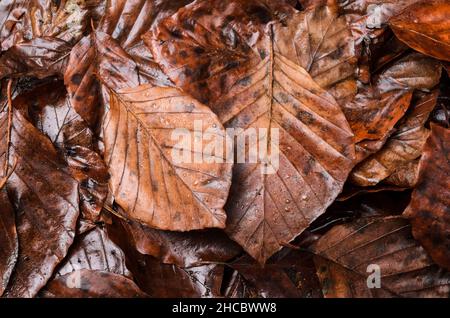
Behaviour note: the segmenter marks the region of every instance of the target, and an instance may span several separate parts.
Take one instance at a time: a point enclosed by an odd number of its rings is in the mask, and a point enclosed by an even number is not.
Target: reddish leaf
[[[211,227],[224,228],[226,216],[223,210],[231,182],[231,164],[226,163],[225,153],[220,154],[223,163],[197,163],[193,161],[177,163],[172,153],[173,147],[177,146],[178,141],[171,138],[172,132],[178,128],[195,131],[195,121],[200,121],[204,132],[208,128],[215,135],[225,139],[225,131],[215,116],[208,108],[177,89],[153,87],[147,84],[131,89],[126,89],[116,92],[111,90],[111,108],[104,126],[105,142],[105,158],[111,173],[111,188],[116,201],[124,210],[127,217],[158,229],[186,231]],[[190,153],[193,149],[184,149]]]
[[[446,0],[435,0],[433,1],[421,1],[410,6],[399,15],[390,20],[390,25],[397,37],[409,46],[418,51],[427,55],[443,60],[450,61],[450,22],[449,18],[450,12],[450,3]]]
[[[353,183],[360,186],[372,186],[377,184],[396,172],[396,170],[406,165],[421,156],[423,147],[430,131],[424,127],[430,113],[433,109],[436,103],[438,91],[434,91],[434,93],[424,94],[414,101],[412,107],[398,126],[397,130],[388,140],[381,150],[365,160],[352,171],[350,178]]]
[[[421,243],[436,263],[450,271],[450,217],[449,213],[450,199],[450,130],[433,124],[431,128],[432,133],[425,145],[424,152],[419,165],[419,181],[412,195],[411,203],[405,211],[405,216],[411,220],[413,227],[413,233],[415,238],[421,242]]]

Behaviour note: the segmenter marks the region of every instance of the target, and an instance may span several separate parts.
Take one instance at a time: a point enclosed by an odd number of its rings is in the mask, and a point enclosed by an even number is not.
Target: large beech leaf
[[[198,21],[192,24],[192,28],[183,28],[185,20],[190,16],[188,7],[162,22],[154,34],[147,34],[144,40],[151,45],[155,58],[175,83],[186,83],[182,87],[190,93],[207,101],[226,128],[256,129],[261,128],[274,128],[278,129],[280,138],[279,147],[270,142],[271,134],[267,139],[266,149],[270,152],[279,150],[279,169],[274,174],[264,174],[264,163],[235,165],[232,190],[227,205],[228,218],[227,233],[262,264],[285,243],[290,241],[307,228],[314,219],[324,212],[341,190],[348,173],[352,166],[353,152],[353,136],[339,106],[332,96],[322,89],[300,65],[289,57],[295,56],[295,45],[288,46],[287,42],[301,25],[293,23],[286,26],[280,23],[269,24],[259,43],[255,44],[258,50],[254,51],[235,32],[233,48],[227,45],[219,31],[206,31],[203,24]],[[186,52],[180,58],[171,55],[174,50]]]
[[[450,273],[443,271],[434,263],[422,247],[413,238],[411,232],[411,225],[405,220],[399,217],[388,217],[384,218],[361,218],[349,224],[335,226],[328,232],[311,248],[317,256],[318,274],[322,282],[322,289],[325,297],[447,297],[450,293]],[[367,280],[371,272],[366,272],[370,264],[379,266],[381,278],[381,289],[368,289]]]
[[[217,262],[221,263],[229,261],[238,255],[241,251],[238,245],[233,241],[229,239],[223,231],[214,229],[201,231],[191,231],[186,233],[165,231],[149,228],[135,222],[129,221],[118,221],[125,235],[127,235],[134,244],[136,249],[139,253],[152,256],[158,259],[163,263],[168,264],[174,264],[180,267],[189,267],[202,265],[202,263]]]
[[[173,42],[160,45],[154,43],[166,37],[157,35],[153,42],[150,35],[145,35],[144,39],[153,50],[154,57],[172,80],[180,87],[192,93],[201,101],[210,104],[224,92],[222,87],[205,87],[204,83],[213,84],[222,73],[217,71],[225,67],[229,74],[229,82],[234,75],[232,64],[227,64],[229,54],[235,61],[239,61],[236,55],[245,56],[245,44],[264,55],[265,47],[259,47],[258,40],[263,36],[265,28],[270,21],[280,21],[283,25],[287,23],[298,26],[287,31],[284,36],[277,39],[277,44],[288,58],[307,70],[322,88],[329,90],[340,102],[349,101],[356,93],[356,83],[354,77],[356,70],[356,60],[353,42],[344,16],[339,16],[337,5],[321,6],[299,13],[283,5],[275,11],[271,2],[256,0],[247,1],[235,0],[226,3],[216,0],[214,1],[198,1],[191,5],[179,10],[177,14],[159,24],[156,29],[156,34],[169,33]],[[191,58],[197,56],[208,56],[207,60]],[[171,55],[176,51],[183,52],[175,58]],[[183,36],[177,39],[176,32],[182,32]],[[212,47],[220,47],[219,51],[212,50]],[[205,35],[209,30],[213,34]]]
[[[14,110],[12,118],[11,137],[11,143],[8,160],[10,165],[16,160],[16,166],[6,185],[17,214],[16,223],[19,241],[19,258],[6,292],[7,297],[33,297],[51,276],[54,268],[65,256],[74,239],[76,223],[79,214],[78,201],[78,184],[71,176],[66,165],[53,146],[50,140],[42,135],[18,110]],[[3,112],[0,118],[2,136],[6,136],[8,118],[7,113]],[[2,142],[0,150],[1,166],[5,165],[6,143]]]
[[[390,20],[390,25],[397,37],[415,50],[439,59],[450,61],[450,3],[446,0],[437,0],[433,1],[421,1],[410,6],[399,15]]]
[[[0,222],[1,226],[0,235],[0,297],[6,288],[15,265],[17,261],[18,253],[18,240],[16,228],[14,211],[6,192],[2,189],[0,189]]]
[[[422,153],[422,149],[429,134],[429,130],[423,126],[428,119],[429,115],[435,106],[438,94],[437,90],[429,94],[423,94],[413,101],[413,105],[395,131],[381,150],[365,160],[353,170],[350,177],[354,184],[361,186],[370,186],[375,185],[392,175],[396,170],[420,157]]]
[[[143,298],[147,297],[132,280],[121,275],[110,272],[84,269],[60,276],[49,283],[41,293],[40,297],[49,298]]]
[[[424,148],[424,152],[419,165],[419,180],[417,185],[413,192],[411,202],[403,214],[411,220],[413,228],[413,235],[424,247],[436,263],[450,271],[450,216],[449,212],[450,200],[450,130],[441,127],[437,125],[432,124],[431,129],[432,132]]]
[[[172,138],[171,134],[177,129],[186,129],[190,132],[202,133],[207,130],[224,141],[226,137],[225,131],[217,118],[208,108],[177,89],[154,87],[143,85],[135,88],[110,92],[110,110],[104,126],[105,146],[105,159],[109,166],[111,177],[110,185],[116,201],[124,210],[127,217],[159,229],[184,231],[212,227],[225,228],[226,215],[223,209],[231,182],[231,164],[226,163],[226,154],[217,154],[224,163],[208,163],[184,162],[178,163],[171,150],[180,142]],[[196,121],[201,123],[200,132],[195,126]],[[177,149],[192,152],[195,149]]]

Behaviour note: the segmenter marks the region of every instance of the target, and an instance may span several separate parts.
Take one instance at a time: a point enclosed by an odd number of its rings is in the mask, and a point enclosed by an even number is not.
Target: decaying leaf
[[[377,184],[396,172],[396,170],[421,156],[423,147],[430,131],[424,127],[429,115],[435,106],[438,94],[438,90],[428,94],[423,94],[413,101],[412,106],[394,133],[388,140],[381,150],[376,153],[365,160],[354,169],[351,174],[350,179],[354,184],[361,186],[372,186]]]
[[[346,120],[334,98],[319,86],[291,54],[296,50],[286,42],[302,25],[277,23],[268,25],[256,46],[256,52],[234,31],[232,38],[223,39],[224,35],[220,30],[206,31],[202,20],[186,25],[185,20],[191,17],[189,6],[163,22],[153,34],[147,34],[144,40],[151,46],[155,58],[174,82],[193,95],[207,101],[226,128],[242,129],[244,134],[253,129],[268,129],[268,136],[264,147],[269,154],[277,152],[280,157],[279,165],[272,174],[265,174],[265,163],[249,164],[235,164],[233,184],[227,206],[228,216],[227,233],[261,264],[282,247],[282,243],[291,241],[325,210],[341,190],[343,183],[352,164],[354,150],[352,136]],[[273,127],[279,132],[279,146],[271,142]],[[175,59],[171,54],[174,50],[186,52]],[[192,40],[199,44],[192,47]],[[297,15],[294,20],[303,18]],[[269,167],[275,163],[267,162]]]
[[[0,297],[86,298],[197,297],[228,298],[303,297],[450,297],[449,159],[450,97],[450,1],[443,0],[0,0]]]
[[[29,91],[18,95],[14,101],[14,107],[23,110],[35,126],[50,139],[58,151],[65,159],[70,169],[70,173],[79,183],[80,208],[83,220],[92,223],[97,221],[108,191],[108,182],[109,176],[106,165],[101,157],[95,151],[95,145],[94,134],[87,124],[73,108],[68,97],[62,81],[58,80],[49,80]],[[33,101],[31,107],[29,101]]]
[[[7,151],[4,139],[0,146],[0,162],[3,167],[6,159],[12,165],[13,160],[17,160],[16,166],[6,185],[8,191],[14,207],[17,212],[16,224],[19,242],[19,257],[14,271],[6,291],[6,297],[33,297],[46,283],[51,276],[54,269],[65,256],[74,239],[76,223],[79,214],[78,201],[78,184],[71,176],[63,160],[57,153],[50,140],[43,136],[19,111],[15,110],[12,117],[11,134],[11,144],[8,158],[6,158]],[[2,112],[0,120],[2,132],[1,136],[8,136],[5,132],[8,126],[6,112]]]
[[[18,251],[18,241],[15,220],[15,215],[7,194],[5,190],[0,189],[0,222],[2,226],[0,233],[0,297],[6,288],[13,270],[17,261]]]
[[[411,225],[405,220],[399,217],[387,217],[385,218],[361,218],[349,224],[339,225],[333,228],[322,237],[313,247],[318,267],[318,274],[322,284],[322,289],[325,297],[448,297],[450,293],[450,273],[444,271],[435,265],[423,248],[413,238],[411,232]],[[380,275],[381,288],[369,288],[368,282],[377,283],[368,276],[374,273],[376,269]]]
[[[119,220],[113,218],[112,225],[108,227],[108,234],[124,251],[127,258],[127,266],[133,272],[135,281],[139,287],[151,297],[159,298],[190,297],[218,297],[221,295],[220,288],[221,288],[224,266],[213,264],[184,268],[174,265],[164,264],[152,256],[140,254],[136,249],[136,245],[132,242],[132,238],[123,234],[123,228],[115,223]]]
[[[247,256],[242,257],[229,265],[238,272],[252,291],[256,293],[255,297],[274,298],[315,298],[322,297],[320,290],[320,285],[317,277],[315,273],[315,267],[311,255],[298,252],[292,251],[286,255],[280,255],[274,260],[268,263],[262,269],[257,263]]]
[[[443,60],[450,61],[450,3],[446,0],[436,0],[432,1],[421,1],[410,6],[399,15],[390,20],[390,25],[397,37],[409,46],[418,51],[427,55]]]
[[[193,155],[196,149],[184,145],[180,148],[178,139],[174,140],[172,133],[180,128],[189,133],[189,139],[195,134],[201,134],[209,130],[209,134],[217,136],[224,142],[226,138],[226,133],[216,116],[206,107],[179,90],[172,88],[151,87],[151,85],[144,85],[134,88],[110,92],[110,110],[104,126],[105,144],[105,158],[111,173],[111,189],[116,201],[124,210],[127,217],[157,229],[185,231],[212,227],[225,228],[226,215],[223,209],[231,182],[231,164],[226,162],[226,152],[215,154],[220,159],[219,163],[209,161],[197,163]],[[178,157],[177,151],[187,152],[191,159],[185,161]],[[200,140],[201,151],[205,141]]]
[[[420,161],[419,168],[419,180],[417,186],[413,192],[411,202],[404,214],[410,219],[413,227],[413,235],[424,247],[436,263],[450,271],[450,238],[449,215],[450,198],[449,194],[450,188],[450,130],[436,125],[431,125],[431,134],[425,145],[424,152]]]
[[[219,230],[190,231],[185,233],[165,231],[158,230],[146,227],[135,222],[117,221],[121,223],[123,235],[127,235],[134,244],[137,251],[142,254],[146,255],[150,255],[158,259],[163,263],[168,264],[174,264],[180,267],[188,267],[197,266],[208,263],[220,263],[229,261],[238,255],[241,251],[238,245],[228,238],[225,233]]]
[[[56,279],[61,276],[81,270],[94,270],[113,273],[127,277],[132,279],[132,276],[125,263],[126,260],[123,251],[113,242],[109,238],[104,229],[95,228],[80,236],[71,247],[69,253],[64,261],[57,267]]]
[[[60,276],[49,283],[42,292],[40,296],[46,298],[143,298],[147,297],[132,280],[123,276],[114,273],[94,270],[88,270],[84,269]]]

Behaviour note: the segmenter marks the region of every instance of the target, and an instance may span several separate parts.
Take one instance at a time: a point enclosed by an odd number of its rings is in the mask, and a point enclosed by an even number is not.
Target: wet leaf
[[[238,272],[245,280],[252,290],[256,293],[258,297],[271,298],[280,298],[284,297],[291,298],[316,298],[321,297],[319,281],[315,273],[315,268],[314,263],[310,255],[297,252],[291,252],[286,255],[283,255],[268,263],[262,269],[257,263],[247,256],[233,262],[230,266]]]
[[[220,37],[224,35],[219,31],[207,32],[200,20],[188,28],[183,28],[185,19],[191,17],[190,6],[162,23],[154,34],[147,34],[145,40],[152,48],[155,58],[174,82],[193,95],[207,101],[226,128],[237,128],[245,130],[267,128],[269,135],[264,146],[268,151],[268,155],[279,150],[280,158],[279,170],[272,174],[265,174],[265,165],[260,161],[256,164],[235,164],[233,184],[227,206],[228,216],[227,233],[251,255],[261,263],[302,232],[318,216],[322,213],[338,194],[352,164],[353,148],[352,137],[347,123],[335,99],[320,87],[297,61],[289,59],[294,48],[283,44],[302,26],[294,23],[285,26],[281,24],[270,24],[257,46],[259,51],[255,52],[235,33],[233,47]],[[279,146],[269,142],[272,132],[269,128],[276,128],[280,138]],[[186,52],[185,58],[175,58],[170,55],[173,50]],[[200,45],[192,46],[193,40]]]
[[[417,53],[413,53],[403,57],[377,75],[373,86],[363,86],[358,94],[352,102],[344,106],[343,110],[348,120],[355,135],[355,140],[357,143],[357,161],[364,159],[369,155],[379,150],[387,140],[397,122],[404,116],[410,104],[413,91],[418,90],[428,91],[438,84],[441,74],[441,67],[439,63],[434,60]]]
[[[94,270],[113,273],[127,277],[131,279],[132,276],[125,264],[126,258],[123,252],[115,243],[111,241],[106,233],[106,231],[97,227],[78,237],[77,239],[71,247],[69,253],[64,261],[58,267],[55,279],[61,276],[81,270]]]
[[[413,227],[413,235],[424,247],[436,263],[445,268],[450,270],[450,262],[449,217],[450,161],[449,151],[450,145],[450,131],[432,123],[431,130],[431,134],[425,145],[424,152],[419,164],[419,181],[412,195],[411,203],[405,211],[404,215],[410,219]]]
[[[70,54],[71,46],[65,41],[50,37],[42,37],[19,43],[13,46],[0,57],[0,77],[3,78],[7,76],[34,76],[40,78],[63,74],[67,63],[67,58]]]
[[[450,61],[450,21],[448,18],[450,14],[450,3],[445,0],[438,0],[434,1],[421,1],[410,6],[397,16],[390,20],[390,25],[397,37],[412,48],[424,54],[443,60]]]
[[[423,94],[413,101],[413,105],[405,116],[392,136],[388,140],[381,150],[376,153],[365,160],[352,171],[350,178],[353,183],[360,186],[372,186],[377,184],[396,172],[396,170],[421,156],[423,147],[430,131],[424,127],[429,115],[435,106],[438,94],[438,90],[428,94]]]
[[[8,160],[10,164],[17,160],[16,168],[7,182],[6,186],[17,214],[16,223],[19,241],[19,257],[5,295],[11,297],[33,297],[52,275],[53,270],[65,256],[74,238],[76,222],[79,214],[78,201],[78,184],[71,176],[63,160],[57,153],[49,139],[44,136],[16,109],[12,115],[11,144]],[[6,112],[2,112],[0,121],[2,132],[2,136],[6,136],[7,124]],[[0,149],[1,166],[4,165],[6,150],[3,142]]]
[[[62,81],[50,80],[25,93],[18,95],[14,102],[14,106],[24,110],[34,125],[50,139],[58,151],[65,159],[70,169],[70,173],[79,183],[80,208],[83,220],[92,223],[98,221],[100,212],[108,192],[108,184],[109,176],[106,165],[100,155],[95,152],[95,136],[87,124],[73,108],[68,97]],[[32,107],[28,106],[32,100]]]
[[[48,298],[143,298],[147,297],[132,280],[123,276],[114,273],[95,270],[86,270],[84,269],[63,275],[51,281],[42,292],[41,297]]]
[[[135,244],[131,241],[131,237],[124,235],[123,228],[116,223],[117,219],[113,217],[112,225],[108,226],[108,234],[124,251],[127,258],[127,266],[131,271],[138,286],[151,297],[160,298],[193,297],[219,297],[224,269],[223,265],[217,265],[213,264],[186,268],[179,267],[175,265],[162,264],[159,260],[151,256],[140,254],[136,249]]]
[[[143,44],[141,36],[150,29],[152,25],[165,16],[175,12],[178,8],[188,4],[191,0],[169,0],[159,1],[135,0],[129,1],[121,0],[112,2],[108,1],[105,6],[105,12],[97,28],[99,32],[95,40],[92,35],[85,36],[74,48],[71,53],[64,79],[71,98],[71,102],[76,110],[91,126],[95,127],[99,118],[99,84],[94,75],[96,68],[96,64],[106,66],[113,61],[117,63],[112,57],[120,56],[121,60],[135,67],[130,75],[144,79],[138,83],[143,84],[150,82],[171,86],[170,82],[154,61],[150,53]],[[121,76],[128,76],[125,72]],[[132,87],[137,85],[126,85]]]
[[[316,258],[318,271],[325,297],[448,297],[450,290],[450,273],[444,271],[434,264],[423,248],[413,239],[411,232],[411,225],[404,219],[397,217],[388,217],[386,218],[361,218],[349,224],[339,225],[333,228],[322,237],[313,247],[313,251],[317,254]],[[381,288],[369,288],[367,282],[375,282],[369,275],[375,272],[374,268],[378,269],[380,274]],[[378,266],[369,268],[370,264]]]
[[[238,255],[241,251],[238,245],[229,239],[226,234],[219,230],[192,231],[183,233],[157,230],[146,227],[135,222],[128,222],[122,221],[121,225],[125,234],[134,242],[136,249],[139,253],[152,256],[158,259],[163,263],[168,264],[174,264],[180,267],[189,267],[196,266],[211,262],[216,263],[220,263],[229,261]]]
[[[225,228],[226,215],[223,209],[231,182],[231,164],[227,163],[225,152],[214,154],[220,159],[219,163],[195,162],[192,155],[196,150],[185,145],[178,146],[179,142],[170,136],[177,129],[187,130],[190,139],[193,132],[201,133],[207,130],[223,142],[226,140],[225,131],[215,115],[205,106],[175,88],[162,88],[143,85],[135,88],[111,92],[111,108],[104,126],[105,142],[105,158],[111,174],[111,189],[117,203],[125,210],[125,216],[158,229],[184,231],[214,227]],[[188,153],[192,160],[185,160],[178,158],[178,150]],[[200,145],[206,142],[199,140]],[[198,121],[200,126],[196,127]]]
[[[17,261],[18,251],[18,241],[16,228],[14,211],[5,190],[1,189],[0,192],[0,223],[2,224],[2,228],[0,232],[0,297],[6,288],[13,270]]]

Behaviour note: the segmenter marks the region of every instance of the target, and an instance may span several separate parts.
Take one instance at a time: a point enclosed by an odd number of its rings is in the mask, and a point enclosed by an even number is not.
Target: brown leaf
[[[224,163],[196,163],[193,159],[187,162],[176,158],[172,152],[178,150],[187,151],[191,158],[193,150],[184,145],[173,150],[180,143],[171,137],[174,130],[183,129],[191,132],[200,130],[204,133],[208,128],[209,132],[223,141],[227,138],[225,131],[216,117],[208,108],[177,89],[154,87],[143,85],[135,88],[111,92],[110,98],[111,108],[105,121],[104,131],[105,141],[105,158],[111,174],[111,188],[116,201],[124,210],[127,217],[159,229],[184,231],[214,227],[225,228],[226,215],[223,209],[231,182],[231,164],[227,163],[225,153],[215,155]],[[196,128],[196,121],[201,122],[201,128]]]
[[[269,262],[262,268],[247,255],[228,265],[239,272],[254,292],[256,292],[258,297],[271,298],[315,298],[322,297],[320,290],[320,285],[316,275],[314,263],[310,255],[303,253],[292,251]]]
[[[222,231],[213,229],[202,231],[192,231],[183,233],[164,231],[149,228],[134,222],[117,221],[121,222],[122,230],[134,243],[136,249],[139,253],[152,256],[158,259],[163,263],[168,264],[174,264],[180,267],[189,267],[201,265],[203,263],[216,262],[221,263],[229,261],[238,255],[241,251],[238,245],[229,239]]]
[[[18,255],[18,241],[15,220],[15,214],[6,192],[2,189],[0,189],[0,222],[2,225],[2,229],[0,232],[0,297],[1,297],[6,288],[16,263]]]
[[[379,150],[384,144],[392,132],[395,125],[403,116],[409,107],[412,96],[413,90],[430,90],[438,84],[441,74],[441,65],[436,61],[417,53],[413,53],[402,58],[391,65],[376,76],[374,85],[372,87],[364,86],[352,102],[343,106],[343,110],[348,120],[355,135],[355,140],[357,143],[357,161],[360,161],[369,155]]]
[[[42,292],[40,296],[46,298],[143,298],[147,297],[132,280],[123,276],[114,273],[95,270],[89,270],[84,269],[60,276],[50,282]]]
[[[284,48],[279,49],[285,53],[287,58],[305,69],[320,86],[331,93],[340,104],[344,104],[353,99],[357,91],[355,76],[357,59],[353,42],[350,30],[347,24],[345,16],[339,15],[337,5],[333,3],[326,6],[317,6],[313,9],[294,15],[293,19],[288,22],[299,26],[290,29],[291,33],[286,33],[284,37],[279,39],[276,45]]]
[[[82,270],[100,271],[114,273],[132,279],[132,275],[125,264],[126,258],[123,252],[115,243],[111,241],[106,233],[106,231],[97,227],[78,237],[70,249],[70,251],[66,258],[58,267],[54,279],[58,279],[58,277],[77,271]]]
[[[71,47],[66,41],[51,37],[41,37],[16,44],[0,56],[0,78],[11,76],[34,76],[40,78],[64,74],[65,69],[68,57],[70,53]]]
[[[50,139],[60,154],[64,156],[69,167],[72,175],[79,183],[80,205],[83,220],[92,223],[97,221],[108,191],[108,184],[109,176],[106,165],[101,157],[95,152],[94,141],[94,135],[87,124],[73,108],[68,97],[62,81],[48,80],[31,90],[16,97],[14,101],[14,107],[22,109],[28,116],[33,124]],[[35,102],[29,108],[30,100]]]
[[[215,264],[186,268],[182,268],[175,265],[162,264],[159,260],[151,256],[141,254],[137,251],[134,243],[131,237],[124,235],[123,229],[117,222],[117,218],[112,219],[113,224],[108,227],[108,234],[124,251],[127,258],[127,265],[133,274],[136,282],[139,287],[151,297],[161,298],[208,297],[218,297],[221,295],[220,291],[224,268],[222,265],[213,265]]]
[[[335,226],[328,232],[312,247],[316,255],[318,274],[322,282],[322,287],[325,297],[447,297],[450,293],[450,273],[444,271],[434,264],[425,251],[413,238],[411,232],[411,225],[404,219],[397,217],[389,217],[385,218],[361,218],[349,224]],[[366,282],[373,270],[367,271],[370,264],[378,265],[380,270],[381,289],[369,289]]]
[[[424,126],[428,118],[436,103],[438,92],[436,89],[433,93],[427,94],[423,94],[413,101],[411,108],[394,133],[380,151],[371,156],[358,165],[352,172],[349,179],[355,184],[359,186],[372,186],[377,184],[390,176],[401,166],[405,165],[421,156],[423,147],[430,131]]]
[[[9,153],[9,164],[17,160],[17,165],[6,185],[17,214],[16,223],[20,247],[19,258],[6,292],[6,297],[33,297],[51,276],[54,268],[65,256],[73,240],[79,211],[78,204],[78,184],[71,176],[64,162],[53,147],[52,143],[24,118],[20,111],[14,110],[12,119],[11,140],[11,145]],[[7,117],[4,111],[0,118],[2,130],[2,137],[6,136],[7,122]],[[6,142],[2,142],[0,150],[1,166],[5,164]]]
[[[295,48],[277,44],[283,43],[302,26],[294,23],[287,26],[280,24],[269,25],[262,38],[262,42],[257,44],[259,51],[255,52],[236,34],[234,47],[229,46],[222,40],[220,31],[206,32],[200,21],[193,25],[193,29],[183,28],[185,19],[191,16],[187,6],[162,24],[154,35],[146,34],[145,41],[151,45],[155,57],[172,80],[193,95],[210,101],[210,107],[217,115],[226,128],[239,128],[247,131],[259,128],[275,128],[279,130],[280,167],[275,174],[264,174],[264,163],[235,165],[232,190],[227,205],[228,216],[227,233],[262,264],[285,243],[290,241],[307,228],[310,223],[325,210],[341,190],[343,183],[352,164],[353,150],[352,137],[346,121],[333,97],[324,91],[297,62],[287,58]],[[187,53],[179,59],[168,56],[174,48]],[[278,150],[278,146],[268,143],[264,146],[269,152]],[[173,30],[177,30],[179,36],[173,36]],[[185,67],[185,61],[190,61],[189,65]],[[192,46],[193,39],[198,45]]]
[[[436,263],[450,271],[450,218],[449,213],[450,199],[450,130],[446,129],[432,123],[431,128],[431,134],[424,148],[424,152],[419,165],[419,180],[417,185],[413,192],[411,202],[403,214],[411,220],[413,228],[413,235],[424,247]]]
[[[338,0],[341,9],[347,16],[347,18],[351,25],[352,32],[356,41],[359,42],[373,39],[380,35],[385,29],[389,20],[401,12],[410,5],[421,0],[350,0],[346,1],[342,0]]]
[[[64,78],[73,105],[77,112],[89,123],[91,127],[95,127],[101,114],[98,107],[99,99],[98,83],[94,75],[96,71],[96,63],[111,70],[108,64],[114,62],[117,66],[117,62],[113,57],[120,57],[120,62],[135,66],[130,75],[125,72],[121,76],[139,76],[140,84],[151,82],[166,86],[172,86],[170,82],[153,60],[150,53],[145,47],[141,39],[141,35],[148,31],[158,20],[174,12],[180,7],[185,5],[192,0],[168,0],[158,1],[136,0],[121,0],[113,2],[107,1],[105,8],[105,13],[97,28],[98,32],[95,40],[91,35],[85,36],[72,50]],[[137,85],[129,85],[125,87],[132,87]],[[98,43],[99,47],[95,48]]]
[[[91,127],[95,127],[96,124],[99,117],[99,112],[98,105],[99,101],[98,90],[98,83],[94,76],[95,64],[94,65],[96,51],[93,48],[93,41],[91,36],[85,36],[72,48],[66,70],[64,74],[64,82],[70,97],[70,102],[75,110]]]
[[[446,0],[436,0],[434,1],[420,1],[410,6],[400,14],[394,18],[390,20],[390,26],[398,38],[414,49],[424,54],[443,60],[450,61],[450,21],[448,17],[450,16],[450,3]]]

